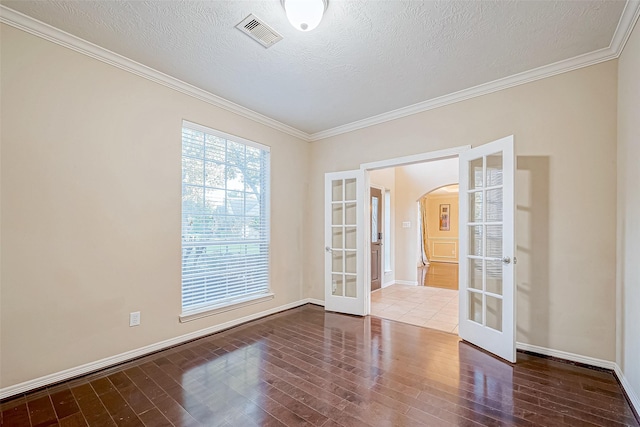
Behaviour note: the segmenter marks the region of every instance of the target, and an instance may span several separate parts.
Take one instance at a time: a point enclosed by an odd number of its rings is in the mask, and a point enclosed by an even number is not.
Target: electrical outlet
[[[411,222],[409,221],[405,221],[403,222],[402,223],[402,228],[410,228],[411,226]]]
[[[141,317],[139,310],[138,312],[131,312],[130,315],[130,319],[129,326],[131,327],[140,325]]]

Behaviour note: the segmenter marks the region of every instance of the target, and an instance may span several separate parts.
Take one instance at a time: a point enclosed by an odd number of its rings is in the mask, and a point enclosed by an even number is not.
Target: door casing
[[[365,193],[363,200],[366,202],[362,204],[362,215],[367,218],[370,207],[370,192],[371,184],[369,174],[370,171],[374,170],[400,166],[404,166],[419,163],[456,158],[463,152],[471,149],[471,145],[465,145],[452,148],[435,151],[414,155],[394,158],[380,161],[361,164],[360,168],[362,171],[363,185]],[[364,221],[363,228],[363,233],[364,241],[361,241],[363,248],[362,252],[368,255],[364,257],[363,280],[364,286],[370,286],[371,280],[371,258],[369,254],[371,253],[371,227],[369,221]],[[371,292],[364,292],[365,301],[365,315],[371,314]]]

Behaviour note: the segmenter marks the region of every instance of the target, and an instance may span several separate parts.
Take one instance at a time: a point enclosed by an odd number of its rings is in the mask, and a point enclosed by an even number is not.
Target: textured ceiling
[[[480,0],[472,1],[347,1],[331,0],[324,19],[316,30],[304,34],[289,26],[279,0],[259,1],[48,1],[1,1],[2,4],[107,49],[310,134],[325,130],[492,81],[609,46],[625,4],[625,0],[535,1]],[[254,14],[284,36],[283,40],[267,50],[233,27],[250,13]]]

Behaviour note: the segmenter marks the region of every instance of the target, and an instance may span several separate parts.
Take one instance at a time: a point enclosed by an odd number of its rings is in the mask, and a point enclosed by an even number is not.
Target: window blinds
[[[238,299],[269,292],[269,150],[266,146],[234,137],[188,122],[183,122],[182,137],[182,307],[183,313],[231,303]]]

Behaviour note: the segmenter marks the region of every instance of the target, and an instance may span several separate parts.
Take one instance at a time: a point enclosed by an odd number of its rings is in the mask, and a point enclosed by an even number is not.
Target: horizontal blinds
[[[268,215],[269,153],[268,148],[255,143],[245,143],[239,138],[228,137],[216,131],[208,131],[200,126],[184,122],[182,134],[182,304],[183,312],[221,304],[256,294],[267,292],[269,287],[269,219]]]

